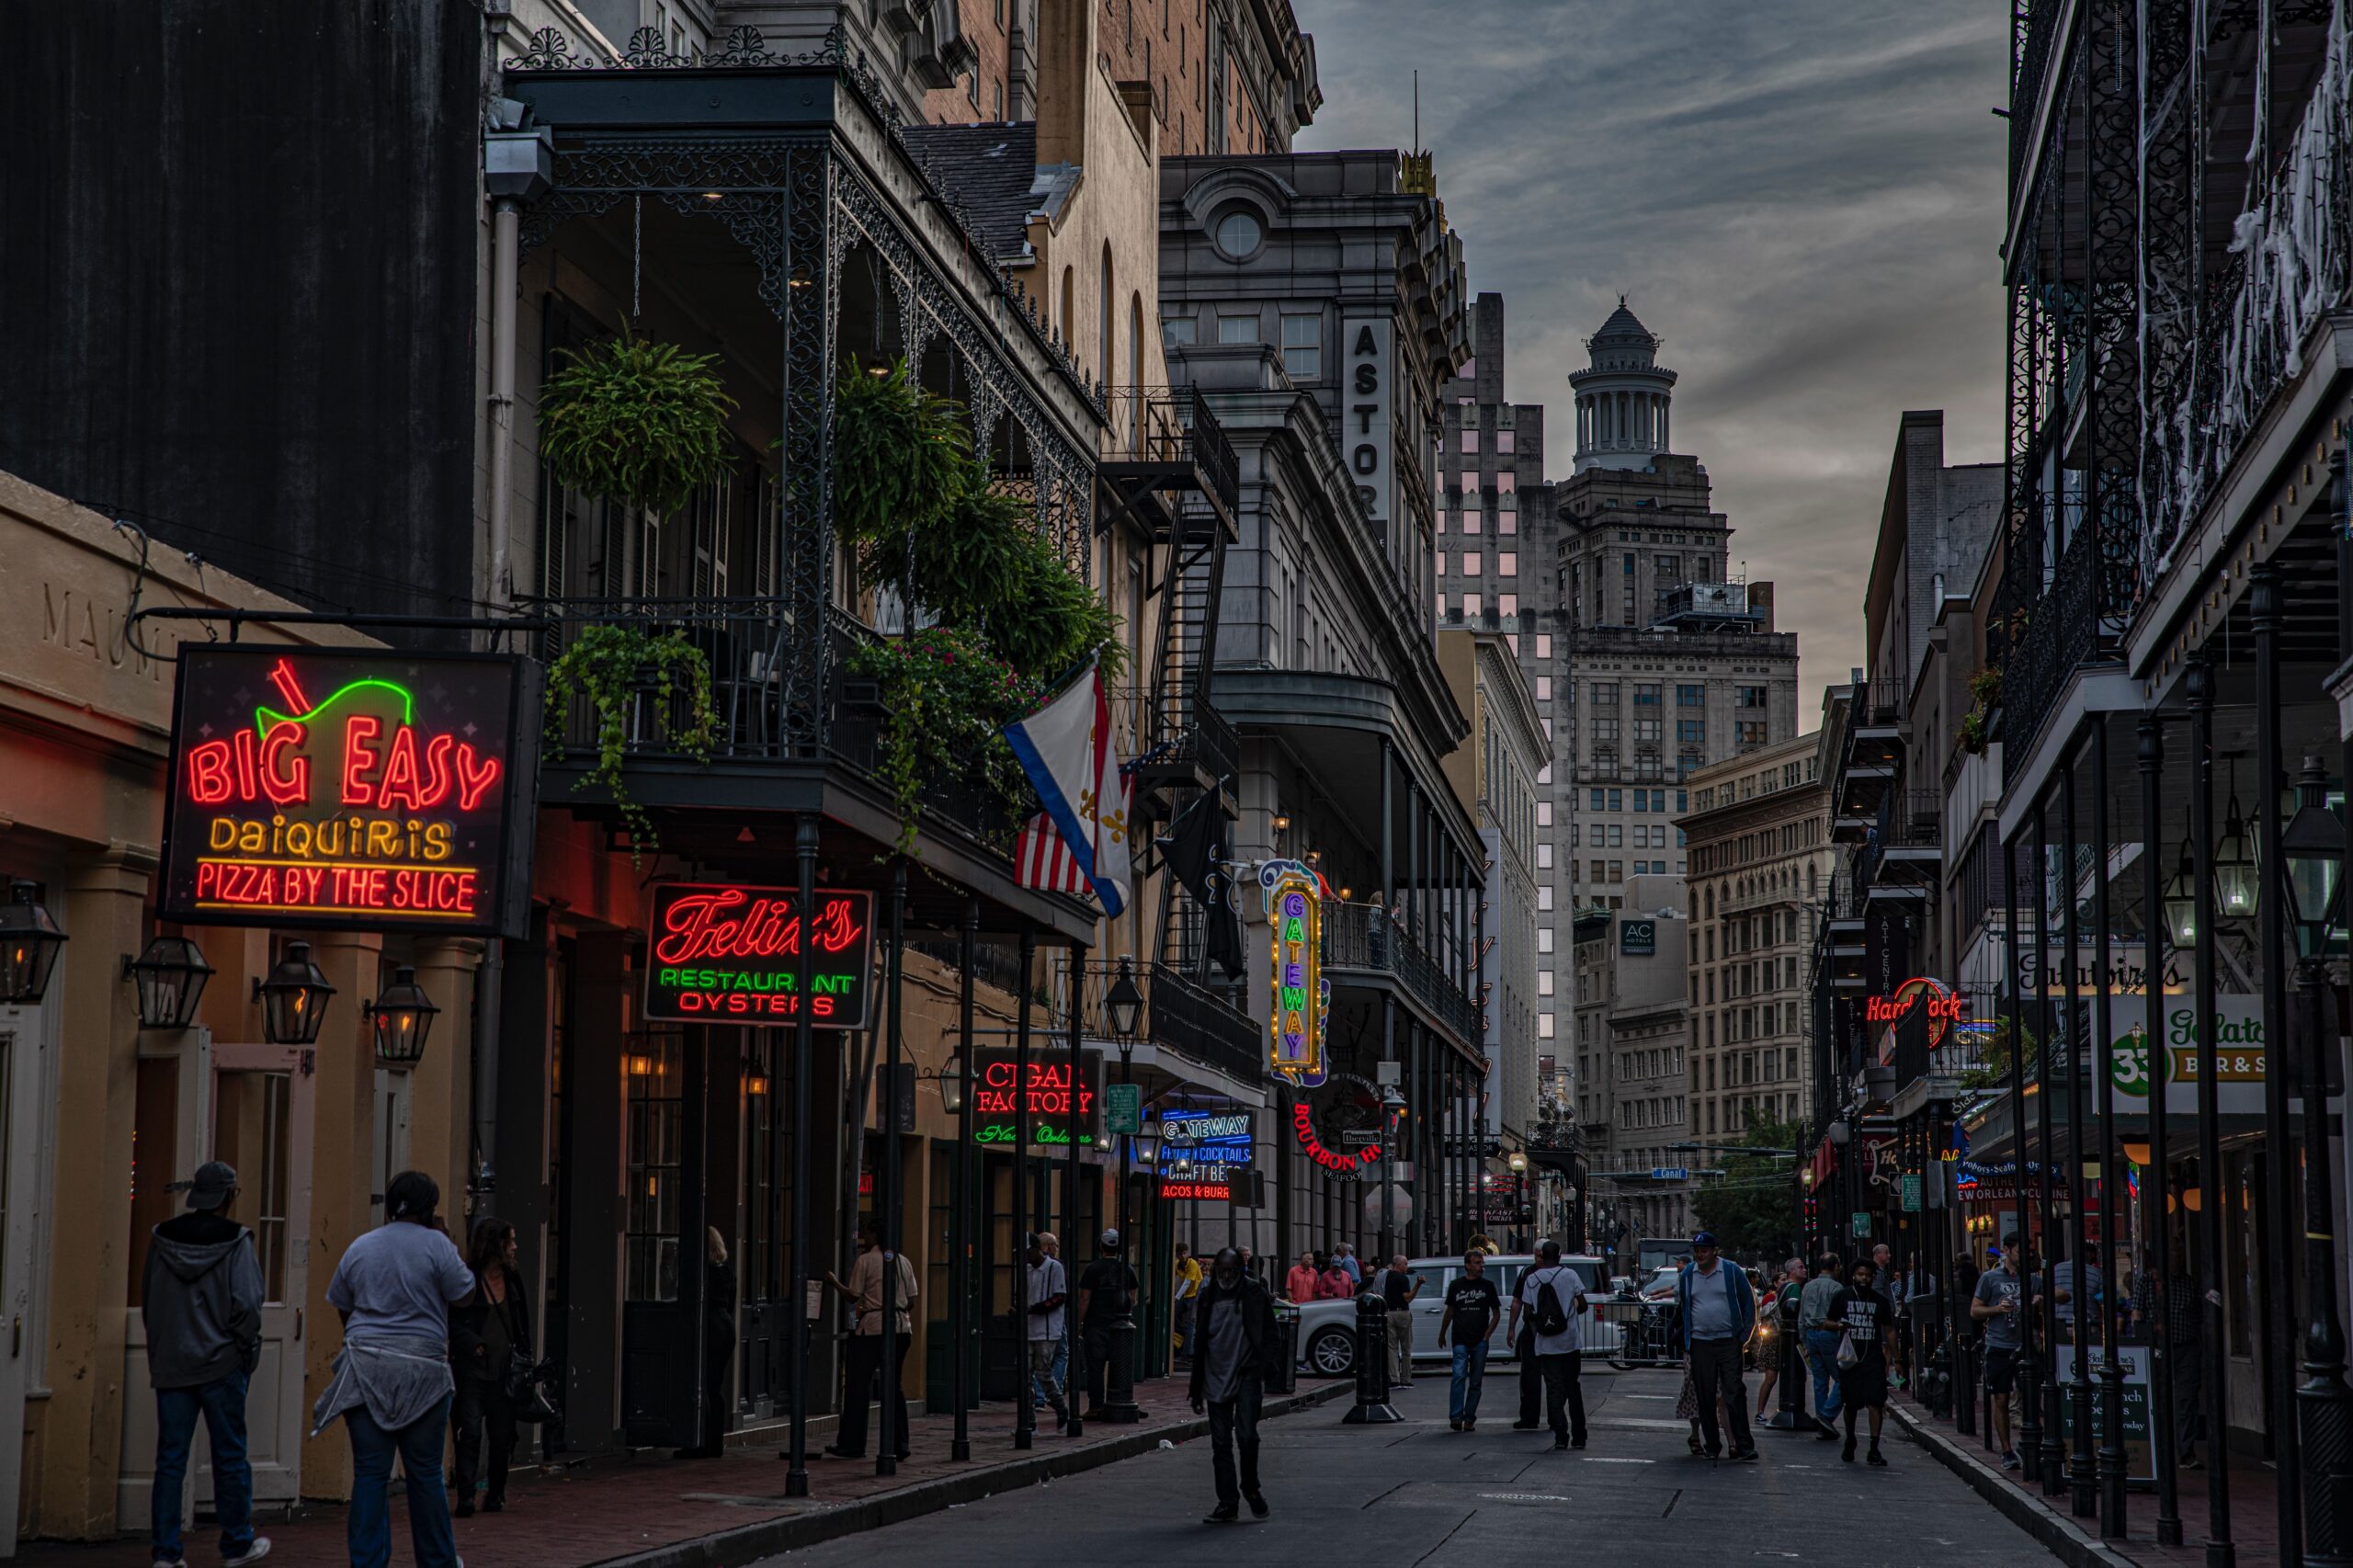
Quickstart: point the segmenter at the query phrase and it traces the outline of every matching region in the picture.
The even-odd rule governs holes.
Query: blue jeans
[[[388,1508],[389,1481],[395,1453],[403,1459],[412,1545],[416,1568],[455,1568],[458,1559],[442,1463],[450,1402],[446,1396],[423,1416],[404,1428],[388,1432],[374,1421],[363,1404],[345,1415],[354,1460],[353,1489],[347,1520],[347,1548],[351,1568],[386,1568],[391,1557],[391,1525]]]
[[[1841,1395],[1836,1359],[1841,1335],[1837,1330],[1814,1329],[1804,1332],[1805,1359],[1812,1375],[1814,1392],[1814,1415],[1824,1422],[1836,1418],[1841,1407]]]
[[[1490,1346],[1488,1339],[1483,1336],[1472,1343],[1458,1343],[1451,1346],[1452,1368],[1449,1393],[1449,1419],[1459,1421],[1474,1420],[1477,1414]]]
[[[239,1369],[204,1385],[155,1391],[159,1427],[152,1498],[151,1551],[153,1557],[175,1562],[182,1557],[181,1506],[194,1430],[200,1415],[209,1431],[214,1476],[214,1497],[222,1556],[237,1556],[252,1543],[252,1475],[247,1455],[245,1407],[249,1375]]]

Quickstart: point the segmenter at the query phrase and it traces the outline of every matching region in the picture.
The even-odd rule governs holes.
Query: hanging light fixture
[[[1106,996],[1105,1006],[1113,1035],[1123,1040],[1132,1040],[1136,1034],[1144,1001],[1143,995],[1134,980],[1131,960],[1124,956],[1120,960],[1116,977]]]
[[[40,900],[39,884],[20,878],[9,883],[7,903],[0,907],[0,1005],[35,1006],[44,997],[59,952],[67,937]]]
[[[255,980],[255,996],[264,1006],[265,1037],[270,1043],[305,1045],[315,1043],[322,1024],[324,1006],[335,991],[321,970],[312,960],[309,943],[290,942],[283,957],[267,977]]]
[[[1135,1163],[1148,1171],[1154,1167],[1160,1142],[1160,1123],[1156,1115],[1141,1119],[1139,1132],[1132,1136]]]
[[[963,1105],[962,1064],[961,1051],[951,1053],[936,1079],[943,1111],[950,1115],[961,1114]]]
[[[2190,845],[2185,840],[2177,871],[2163,892],[2163,911],[2170,939],[2176,949],[2190,949],[2197,946],[2197,905]]]
[[[2307,756],[2296,784],[2297,811],[2282,831],[2281,846],[2299,950],[2307,959],[2324,954],[2338,918],[2345,846],[2344,832],[2336,813],[2328,809],[2326,771],[2318,758]]]
[[[136,959],[124,955],[124,975],[134,981],[141,1028],[153,1029],[186,1029],[192,1024],[199,998],[213,971],[196,944],[188,937],[157,936]]]
[[[421,1059],[434,1020],[440,1009],[416,982],[413,966],[396,967],[393,981],[371,1002],[363,1005],[363,1014],[373,1026],[378,1063],[394,1070],[408,1071]]]
[[[2249,824],[2243,816],[2235,790],[2235,767],[2234,763],[2231,790],[2222,840],[2215,848],[2213,873],[2217,915],[2222,919],[2252,920],[2257,914],[2259,881]]]

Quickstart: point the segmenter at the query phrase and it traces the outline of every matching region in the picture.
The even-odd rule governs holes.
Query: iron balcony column
[[[1086,947],[1074,939],[1067,947],[1068,984],[1066,1029],[1069,1058],[1067,1102],[1068,1132],[1066,1165],[1065,1229],[1073,1235],[1071,1257],[1065,1259],[1066,1302],[1064,1311],[1067,1376],[1064,1395],[1068,1415],[1066,1431],[1074,1439],[1084,1435],[1084,1402],[1078,1389],[1085,1346],[1079,1334],[1075,1283],[1069,1272],[1081,1221],[1080,1187],[1082,1169],[1079,1153],[1082,1139],[1079,1097],[1083,1030],[1081,981]]]
[[[901,1251],[900,1196],[901,1165],[899,1071],[903,1056],[904,951],[906,860],[899,856],[893,858],[889,914],[888,999],[891,1021],[886,1037],[886,1090],[882,1112],[884,1153],[877,1186],[877,1210],[881,1221],[881,1390],[876,1475],[885,1477],[896,1475],[898,1445],[908,1437],[895,1427],[896,1398],[903,1387],[897,1364],[897,1281]],[[863,1390],[847,1390],[846,1399],[864,1400]]]
[[[2026,1049],[2022,997],[2017,845],[2005,839],[2003,846],[2006,932],[2006,989],[2014,1181],[2014,1246],[2006,1249],[2020,1266],[2021,1292],[2030,1288],[2022,1266],[2030,1229],[2028,1203],[2027,1113],[2024,1062]],[[2034,1395],[2036,1372],[2030,1310],[2018,1313],[2020,1343],[2014,1365],[2014,1386],[2018,1395],[2020,1426],[2013,1435],[2025,1482],[2034,1483],[2040,1477],[2040,1405]]]
[[[2040,1313],[2029,1312],[2032,1324],[2028,1338],[2040,1336],[2040,1394],[2043,1408],[2039,1463],[2041,1487],[2046,1495],[2055,1495],[2067,1486],[2063,1392],[2055,1374],[2058,1340],[2055,1295],[2051,1280],[2055,1260],[2052,1248],[2058,1238],[2053,1190],[2052,1042],[2055,1032],[2051,999],[2049,906],[2051,880],[2046,802],[2039,797],[2034,809],[2035,884],[2034,926],[2037,953],[2037,1112],[2040,1170],[2037,1187],[2041,1244],[2029,1249],[2040,1269],[2042,1307]]]
[[[2093,1001],[2096,1057],[2092,1077],[2097,1094],[2100,1179],[2098,1219],[2100,1263],[2104,1272],[2100,1301],[2099,1423],[2097,1468],[2100,1529],[2103,1539],[2121,1540],[2126,1534],[2126,1465],[2123,1426],[2123,1367],[2119,1353],[2120,1333],[2116,1283],[2123,1275],[2116,1251],[2116,1187],[2121,1164],[2114,1118],[2114,1035],[2110,1010],[2113,971],[2109,892],[2109,745],[2105,717],[2096,721],[2093,732],[2093,813],[2096,972]],[[2149,961],[2157,956],[2161,927],[2151,929],[2144,941],[2144,989],[2160,988],[2147,977]],[[2152,1113],[2162,1116],[2161,1098]]]
[[[953,1414],[951,1460],[965,1461],[971,1460],[967,1392],[969,1343],[973,1334],[972,1290],[972,1192],[969,1066],[974,1041],[975,970],[980,909],[978,898],[968,894],[961,935],[959,1002],[961,1091],[952,1158],[953,1202],[949,1246],[950,1266]]]
[[[2297,1568],[2301,1556],[2300,1471],[2294,1423],[2288,1417],[2294,1405],[2292,1371],[2287,1350],[2296,1336],[2292,1294],[2287,1275],[2295,1204],[2288,1107],[2289,1072],[2266,1069],[2263,1119],[2266,1179],[2257,1199],[2264,1211],[2261,1237],[2268,1266],[2257,1270],[2263,1367],[2267,1388],[2266,1427],[2276,1466],[2279,1546],[2282,1568]],[[2262,987],[2262,1015],[2267,1043],[2288,1040],[2286,964],[2289,882],[2281,860],[2282,801],[2288,792],[2280,753],[2279,588],[2276,565],[2266,562],[2250,574],[2249,608],[2255,642],[2258,792],[2258,954],[2256,967]]]
[[[2088,1162],[2085,1156],[2084,1100],[2086,1056],[2076,979],[2081,945],[2077,897],[2076,768],[2079,757],[2072,744],[2063,753],[2061,779],[2063,923],[2066,1108],[2066,1161],[2068,1202],[2064,1254],[2071,1267],[2071,1300],[2068,1303],[2072,1364],[2067,1388],[2069,1405],[2069,1475],[2072,1512],[2078,1517],[2092,1517],[2097,1506],[2093,1437],[2092,1368],[2088,1337],[2090,1316],[2086,1300],[2087,1261],[2082,1255]],[[2057,1312],[2055,1279],[2056,1250],[2049,1267],[2049,1292]]]
[[[2303,1028],[2307,1262],[2310,1322],[2305,1335],[2305,1381],[2299,1391],[2300,1438],[2306,1462],[2306,1563],[2332,1567],[2353,1561],[2353,1394],[2346,1384],[2346,1337],[2340,1309],[2331,1184],[2331,1143],[2326,1105],[2329,1057],[2335,1044],[2325,1010],[2325,965],[2316,953],[2299,980],[2306,1012]],[[2339,655],[2353,658],[2353,600],[2343,592],[2353,574],[2353,484],[2348,483],[2347,449],[2341,447],[2331,459],[2338,594]],[[2344,892],[2345,869],[2353,858],[2353,790],[2343,805],[2336,917],[2347,907]],[[2353,737],[2342,748],[2342,778],[2353,781]]]
[[[2235,1551],[2229,1522],[2227,1358],[2222,1294],[2224,1238],[2217,1087],[2218,1051],[2212,1029],[2216,1003],[2211,711],[2212,670],[2202,653],[2188,666],[2186,679],[2196,784],[2192,796],[2192,833],[2198,942],[2195,986],[2199,1142],[2199,1180],[2204,1272],[2200,1286],[2209,1500],[2207,1568],[2235,1568]]]
[[[1028,1256],[1029,1239],[1028,1146],[1030,1138],[1028,1113],[1033,984],[1036,945],[1034,929],[1025,917],[1019,927],[1019,989],[1017,1006],[1015,1085],[1016,1135],[1013,1151],[1013,1232],[1023,1283],[1019,1305],[1021,1374],[1017,1382],[1014,1449],[1024,1451],[1034,1448],[1037,1395],[1029,1366]],[[963,1067],[963,1118],[959,1135],[971,1139],[972,1039],[968,1019]],[[1067,1268],[1065,1265],[1064,1315],[1069,1316]],[[1061,1392],[1066,1401],[1070,1391],[1065,1387]],[[1038,1229],[1046,1228],[1041,1215]],[[1051,1378],[1051,1363],[1045,1376]]]
[[[809,1111],[813,1079],[813,1021],[805,1001],[811,990],[813,956],[808,943],[800,943],[795,962],[794,1051],[790,1260],[790,1292],[784,1305],[788,1326],[790,1379],[790,1427],[785,1496],[807,1497],[809,1482],[806,1461],[807,1374],[810,1331],[805,1303],[809,1280],[808,1250],[811,1171]],[[815,816],[803,814],[796,824],[798,908],[804,915],[814,902],[821,824]],[[773,1092],[782,1079],[771,1062],[770,1142],[771,1173],[774,1169],[776,1126]]]
[[[2180,1546],[2183,1539],[2177,1492],[2178,1447],[2172,1402],[2175,1377],[2168,1152],[2170,1053],[2164,1019],[2164,978],[2169,965],[2161,939],[2170,934],[2164,909],[2162,805],[2163,733],[2160,720],[2153,711],[2143,715],[2138,731],[2138,762],[2142,789],[2144,927],[2147,933],[2143,983],[2145,1064],[2143,1076],[2149,1094],[2149,1173],[2143,1198],[2143,1223],[2150,1239],[2149,1271],[2155,1282],[2153,1300],[2156,1326],[2151,1355],[2151,1399],[2157,1502],[2155,1537],[2160,1545]]]

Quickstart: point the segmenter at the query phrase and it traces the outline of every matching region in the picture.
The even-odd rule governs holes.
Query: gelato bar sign
[[[802,1015],[799,983],[804,945],[809,971],[807,1014],[814,1028],[856,1028],[866,1024],[872,955],[872,894],[862,891],[820,890],[810,919],[803,920],[797,890],[732,885],[667,884],[656,888],[649,926],[644,1017],[652,1021],[795,1025]]]
[[[178,660],[160,915],[175,922],[519,935],[529,895],[530,828],[539,698],[535,667],[510,656],[235,644],[185,647]]]

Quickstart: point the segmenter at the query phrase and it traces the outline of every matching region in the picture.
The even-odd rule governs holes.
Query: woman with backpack
[[[1554,1437],[1554,1449],[1586,1447],[1587,1426],[1580,1382],[1584,1314],[1587,1309],[1581,1275],[1562,1263],[1559,1243],[1548,1239],[1539,1244],[1537,1266],[1524,1273],[1514,1304],[1510,1333],[1516,1339],[1523,1313],[1528,1317],[1532,1334],[1531,1345],[1543,1380],[1547,1416]]]

